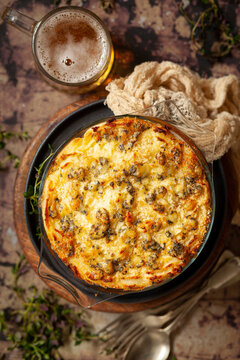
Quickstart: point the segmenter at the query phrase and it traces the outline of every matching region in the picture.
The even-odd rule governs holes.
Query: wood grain
[[[65,107],[50,118],[48,122],[40,129],[27,148],[22,158],[18,171],[15,184],[14,199],[14,218],[17,235],[20,243],[27,259],[36,273],[37,271],[39,257],[29,237],[25,221],[24,212],[24,199],[23,194],[25,186],[28,170],[36,151],[41,142],[53,127],[66,116],[80,107],[86,104],[99,99],[96,95],[92,95],[79,101],[73,103]],[[234,168],[229,156],[225,156],[222,160],[226,176],[227,183],[229,191],[229,199],[227,213],[221,238],[219,240],[213,251],[204,265],[196,274],[193,279],[185,282],[183,286],[167,295],[154,300],[141,303],[127,304],[112,303],[108,301],[97,304],[91,308],[93,310],[109,312],[131,312],[145,310],[145,309],[165,304],[197,285],[207,274],[216,261],[224,246],[224,239],[230,223],[231,219],[235,212],[237,207],[237,185]],[[72,296],[62,287],[46,279],[43,281],[56,293],[70,302],[76,303]],[[82,304],[87,304],[88,300],[87,295],[81,294]],[[41,267],[43,273],[45,271],[49,273],[49,269],[43,264]]]

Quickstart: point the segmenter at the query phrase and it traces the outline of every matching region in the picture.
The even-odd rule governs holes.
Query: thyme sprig
[[[54,152],[50,144],[48,144],[48,148],[50,149],[50,153],[44,161],[40,164],[38,168],[35,168],[36,172],[34,185],[30,184],[26,192],[23,194],[26,199],[29,199],[32,211],[31,209],[30,213],[31,215],[34,214],[38,214],[38,208],[39,190],[40,186],[44,168],[44,166],[49,159],[53,156]]]
[[[90,326],[84,318],[84,313],[72,308],[68,305],[61,304],[58,297],[51,291],[46,288],[41,292],[33,285],[26,289],[19,285],[19,279],[29,270],[29,266],[23,254],[17,264],[13,267],[12,271],[14,279],[12,288],[15,294],[21,301],[22,306],[18,309],[7,309],[0,312],[0,330],[12,344],[7,350],[10,351],[14,349],[18,349],[22,351],[23,358],[27,360],[48,360],[63,359],[58,348],[73,339],[76,346],[84,342],[97,337],[90,330]],[[6,352],[0,358],[3,359]]]
[[[4,151],[5,153],[5,157],[0,162],[0,170],[4,169],[5,164],[9,161],[14,161],[14,168],[18,168],[20,160],[18,156],[10,151],[7,147],[9,140],[13,138],[19,140],[28,140],[29,136],[27,131],[24,131],[23,133],[7,131],[5,130],[0,126],[0,150]]]
[[[233,33],[230,27],[227,23],[220,8],[215,0],[199,0],[195,2],[196,6],[189,5],[187,6],[188,10],[191,14],[187,13],[184,5],[185,1],[181,1],[180,7],[180,11],[192,28],[191,33],[191,38],[196,51],[210,58],[222,57],[230,53],[231,50],[236,46],[240,44],[240,35]],[[201,6],[202,10],[199,15],[199,7]]]

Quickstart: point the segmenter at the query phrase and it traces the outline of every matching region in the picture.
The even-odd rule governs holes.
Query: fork
[[[134,320],[142,318],[148,315],[158,315],[159,321],[162,321],[162,324],[165,324],[167,322],[178,313],[179,306],[183,301],[187,299],[193,295],[195,291],[189,291],[188,293],[184,294],[173,300],[169,303],[165,305],[161,305],[155,308],[140,312],[136,313],[128,314],[123,314],[119,316],[115,319],[109,323],[98,332],[98,336],[99,335],[103,337],[108,336],[108,339],[114,338],[116,333],[116,340],[124,330],[129,328],[129,326],[134,325]]]
[[[159,308],[155,308],[153,312],[149,313],[144,312],[136,314],[129,314],[127,315],[123,314],[100,330],[98,334],[104,341],[104,347],[105,351],[109,354],[115,352],[121,345],[121,344],[125,345],[125,340],[130,339],[131,335],[134,335],[138,333],[138,329],[142,329],[142,322],[144,321],[145,326],[148,326],[148,318],[150,322],[152,322],[151,318],[159,313]],[[179,313],[185,309],[185,303],[183,303],[175,309],[162,314],[157,316],[157,322],[158,326],[163,326],[176,317]]]
[[[163,306],[148,310],[148,311],[135,314],[123,314],[100,330],[98,334],[103,340],[105,339],[103,352],[105,350],[109,354],[115,352],[115,354],[123,352],[129,342],[139,334],[140,334],[143,329],[147,327],[159,327],[166,326],[171,321],[175,319],[180,313],[184,311],[192,297],[197,291],[196,290],[183,295],[176,300],[172,301],[171,305],[173,309],[163,311]],[[211,272],[211,276],[227,260],[232,258],[233,254],[226,250],[221,256]]]
[[[240,270],[240,257],[232,257],[215,271],[204,283],[202,287],[193,297],[189,298],[182,309],[175,318],[174,318],[166,325],[162,326],[158,321],[158,316],[151,315],[147,315],[144,319],[144,324],[139,322],[139,324],[135,326],[135,330],[129,332],[129,336],[124,339],[114,350],[116,359],[121,356],[121,360],[125,360],[128,353],[131,347],[139,336],[143,336],[149,329],[158,329],[165,333],[169,336],[172,330],[176,328],[190,310],[196,305],[203,295],[207,294],[212,290],[222,288],[239,280]]]

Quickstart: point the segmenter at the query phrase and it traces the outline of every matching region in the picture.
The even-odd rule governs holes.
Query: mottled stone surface
[[[123,0],[116,1],[116,9],[110,14],[106,14],[100,6],[100,1],[94,0],[87,1],[72,1],[72,5],[81,5],[95,12],[107,25],[110,30],[116,49],[116,64],[112,76],[123,75],[129,72],[135,64],[150,60],[169,60],[184,64],[197,71],[202,75],[212,76],[219,76],[231,73],[240,76],[240,49],[234,49],[230,55],[218,61],[212,62],[196,54],[189,39],[190,35],[190,30],[189,26],[178,10],[179,2],[167,0],[133,0],[129,1]],[[0,120],[4,128],[18,131],[27,130],[31,136],[56,112],[64,106],[78,99],[79,95],[72,95],[60,92],[52,88],[41,79],[35,69],[31,51],[31,38],[0,21]],[[236,360],[240,358],[240,289],[238,283],[223,290],[217,291],[207,296],[201,301],[197,310],[189,316],[184,326],[175,333],[173,346],[178,360]],[[15,233],[13,221],[13,190],[16,171],[11,166],[5,171],[0,173],[0,204],[1,208],[0,231],[0,283],[1,289],[0,308],[15,306],[15,300],[9,285],[11,281],[11,268],[21,251]],[[53,8],[53,1],[41,0],[19,0],[13,5],[18,9],[29,16],[39,19],[46,13]],[[98,354],[97,344],[90,343],[79,347],[68,346],[62,350],[65,359],[102,360],[107,357]],[[233,26],[239,29],[240,25],[240,4],[238,0],[220,1],[224,12]],[[235,226],[231,226],[225,245],[236,253],[240,256],[240,229]],[[115,315],[89,312],[98,329],[112,319]],[[26,142],[16,142],[11,144],[11,150],[21,156],[26,146]],[[32,271],[27,276],[27,281],[41,287],[42,283]],[[0,337],[0,352],[6,345],[4,339]],[[12,353],[10,359],[20,359],[20,354]],[[0,0],[0,6],[7,4],[7,0]]]

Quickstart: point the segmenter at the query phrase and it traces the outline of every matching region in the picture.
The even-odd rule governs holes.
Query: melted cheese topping
[[[65,263],[74,271],[76,275],[89,283],[111,288],[127,290],[138,290],[163,281],[181,272],[183,268],[197,253],[207,231],[211,218],[211,202],[209,186],[204,169],[191,147],[170,132],[167,127],[163,127],[135,118],[125,117],[119,120],[111,121],[89,129],[82,138],[78,137],[70,141],[56,157],[51,166],[46,178],[41,200],[41,205],[45,229],[52,248]]]

